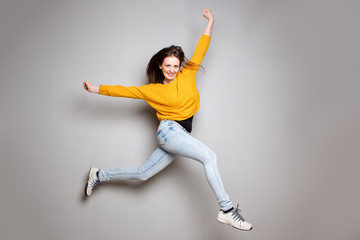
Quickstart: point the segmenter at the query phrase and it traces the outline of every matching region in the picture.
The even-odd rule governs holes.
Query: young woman
[[[252,230],[252,225],[244,220],[238,208],[234,208],[225,190],[217,166],[217,157],[208,147],[190,135],[192,128],[193,115],[198,111],[200,102],[199,95],[195,82],[195,77],[207,50],[210,42],[214,20],[211,10],[205,9],[203,15],[208,21],[205,30],[198,43],[195,51],[189,62],[186,58],[180,46],[172,46],[162,49],[152,57],[147,67],[147,76],[149,84],[136,87],[112,86],[100,85],[100,87],[93,86],[90,82],[84,82],[83,86],[88,92],[111,96],[132,98],[144,100],[157,111],[157,116],[160,122],[157,133],[158,147],[141,167],[135,168],[120,168],[109,170],[102,170],[92,167],[89,172],[89,176],[85,192],[87,196],[91,195],[94,188],[100,183],[113,180],[127,180],[132,179],[145,181],[162,170],[172,162],[177,155],[194,159],[202,163],[204,167],[207,179],[216,197],[221,209],[216,220],[222,223],[228,224],[238,229],[245,230]]]

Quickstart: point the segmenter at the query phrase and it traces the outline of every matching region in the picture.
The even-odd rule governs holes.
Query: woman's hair
[[[149,83],[163,83],[165,77],[164,76],[161,69],[160,68],[165,58],[168,57],[173,56],[179,59],[180,63],[179,69],[180,68],[184,67],[189,68],[196,69],[200,66],[199,65],[191,62],[186,58],[184,53],[181,47],[179,46],[171,45],[173,46],[167,47],[162,49],[151,58],[148,64],[146,71],[147,78]]]

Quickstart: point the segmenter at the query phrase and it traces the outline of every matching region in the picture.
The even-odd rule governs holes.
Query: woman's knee
[[[147,172],[139,172],[137,175],[136,180],[141,181],[139,182],[144,182],[151,178],[151,174],[150,176]]]
[[[144,182],[148,180],[151,176],[149,175],[148,171],[146,171],[143,167],[142,165],[142,167],[138,167],[136,171],[136,174],[134,174],[133,179],[134,180],[141,181],[139,182]]]
[[[209,150],[206,155],[205,157],[204,155],[203,164],[211,163],[216,164],[217,160],[217,156],[213,151]]]
[[[145,175],[139,175],[137,179],[135,179],[141,182],[144,182],[148,180],[150,177]]]

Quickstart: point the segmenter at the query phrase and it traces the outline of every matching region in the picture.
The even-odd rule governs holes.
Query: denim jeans
[[[159,147],[156,149],[142,166],[134,168],[130,167],[125,167],[109,170],[100,170],[99,175],[99,179],[101,182],[113,180],[136,180],[145,181],[151,177],[158,173],[171,163],[177,155],[187,157],[198,161],[203,164],[207,179],[213,191],[222,210],[229,210],[233,205],[225,191],[217,166],[217,159],[215,154],[207,147],[202,143],[193,137],[179,124],[174,121],[168,120],[162,120],[158,128],[157,137]]]

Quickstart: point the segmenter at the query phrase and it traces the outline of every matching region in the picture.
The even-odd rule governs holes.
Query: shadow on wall
[[[90,121],[95,120],[97,121],[102,120],[114,120],[118,121],[122,119],[145,119],[155,130],[158,126],[159,122],[156,116],[156,111],[148,105],[145,101],[136,99],[117,98],[115,97],[102,96],[84,97],[82,96],[77,99],[74,102],[72,111],[80,117]]]
[[[110,189],[113,191],[119,191],[120,189],[127,190],[136,191],[140,191],[145,188],[150,186],[152,181],[159,175],[160,175],[164,174],[161,172],[160,173],[149,179],[145,182],[138,181],[134,180],[122,181],[114,181],[102,183],[100,188],[98,187],[94,189],[94,192],[100,194],[101,189]],[[83,190],[80,194],[80,200],[84,203],[90,198],[85,195],[85,190],[87,179],[88,181],[88,172],[85,173],[83,179],[84,186]]]

